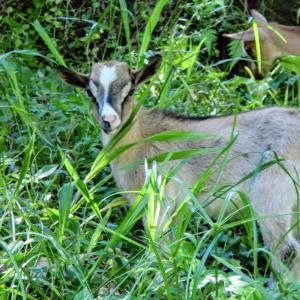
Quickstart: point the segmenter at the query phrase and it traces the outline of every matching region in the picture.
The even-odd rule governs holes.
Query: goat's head
[[[66,82],[72,85],[86,89],[94,104],[94,111],[102,129],[108,134],[112,134],[117,132],[128,118],[129,117],[134,106],[134,101],[131,95],[136,88],[155,74],[161,63],[161,56],[158,55],[151,58],[146,66],[138,70],[131,70],[127,63],[115,61],[111,61],[93,64],[90,74],[86,75],[80,74],[69,70],[63,67],[59,67],[59,73],[61,78]]]
[[[261,44],[261,48],[263,59],[270,59],[264,56],[269,56],[267,52],[271,47],[270,51],[274,51],[272,43],[270,46],[269,40],[270,30],[267,29],[268,24],[269,24],[266,18],[256,10],[251,10],[251,14],[254,19],[258,25],[258,32]],[[252,27],[248,29],[240,32],[228,34],[223,34],[223,36],[232,39],[241,41],[243,46],[244,51],[253,59],[256,60],[257,58],[256,54],[255,35],[254,31]],[[255,64],[251,64],[252,71],[256,71],[256,70]]]
[[[248,30],[240,32],[229,34],[223,34],[223,36],[229,38],[242,41],[244,43],[254,43],[255,39],[254,29],[251,26]],[[260,38],[260,39],[264,40],[266,38],[266,34],[264,28],[266,26],[268,26],[268,22],[266,18],[261,14],[257,11],[253,9],[252,11],[251,9],[251,14],[254,19],[258,24],[258,30]]]

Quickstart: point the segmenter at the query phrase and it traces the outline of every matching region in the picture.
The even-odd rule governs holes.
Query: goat
[[[260,42],[260,46],[262,58],[262,75],[265,75],[269,71],[272,64],[276,59],[286,55],[293,55],[300,56],[300,26],[288,26],[273,22],[268,22],[266,18],[256,10],[251,10],[251,14],[257,23]],[[244,47],[250,56],[256,59],[256,49],[254,31],[252,27],[248,29],[248,30],[230,34],[223,34],[223,36],[233,39],[242,41]],[[252,68],[255,71],[254,65]]]
[[[262,218],[258,219],[265,245],[279,256],[283,262],[290,253],[296,254],[295,265],[290,272],[295,274],[296,280],[300,283],[300,275],[296,273],[299,266],[299,258],[297,254],[300,246],[290,229],[295,223],[293,216],[297,211],[297,198],[295,186],[290,177],[285,174],[287,170],[293,175],[300,171],[300,117],[297,109],[273,107],[242,113],[238,117],[236,126],[239,136],[233,145],[228,162],[223,172],[221,182],[236,182],[244,176],[254,171],[261,160],[263,154],[272,151],[285,158],[285,171],[277,163],[257,174],[254,182],[249,180],[240,184],[239,189],[247,192],[249,189],[249,197],[254,213]],[[161,110],[154,110],[148,111],[142,107],[137,113],[133,124],[118,143],[118,146],[135,143],[139,140],[164,131],[183,131],[204,132],[218,136],[204,141],[197,140],[176,142],[152,141],[137,144],[113,160],[111,166],[117,186],[123,191],[138,190],[142,187],[145,181],[145,172],[143,166],[139,166],[120,172],[121,167],[130,163],[157,155],[163,152],[172,152],[190,148],[196,148],[225,147],[230,139],[234,116],[200,119],[178,117]],[[157,55],[144,67],[135,71],[131,70],[127,63],[112,61],[93,64],[91,73],[87,75],[80,74],[61,67],[59,71],[60,75],[65,82],[86,89],[93,99],[95,115],[102,129],[103,141],[105,145],[117,134],[129,118],[136,103],[131,93],[141,84],[155,74],[161,63],[161,58]],[[190,188],[208,166],[216,154],[210,154],[202,156],[189,158],[176,175]],[[182,199],[179,185],[171,181],[167,185],[165,191],[166,197],[169,201],[170,211],[173,212]],[[206,212],[212,217],[217,217],[222,205],[222,199],[218,199],[206,207]],[[168,168],[175,166],[175,161],[168,161]],[[131,195],[127,195],[131,204],[136,198]],[[212,174],[211,183],[216,179]]]

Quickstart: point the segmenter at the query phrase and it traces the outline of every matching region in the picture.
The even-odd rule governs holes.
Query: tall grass
[[[97,19],[83,24],[94,24],[86,28],[87,40],[82,37],[88,50],[99,27],[92,27],[110,16],[108,28],[115,45],[113,56],[119,57],[126,47],[133,65],[141,66],[148,50],[159,46],[164,59],[163,66],[156,78],[136,93],[138,105],[122,131],[105,148],[101,147],[99,127],[93,118],[88,100],[84,94],[62,84],[52,68],[53,62],[71,67],[72,60],[65,60],[56,40],[43,25],[43,15],[32,24],[37,40],[45,46],[43,56],[34,49],[25,49],[12,52],[7,50],[0,58],[1,65],[0,132],[6,139],[0,143],[0,212],[1,253],[0,262],[0,299],[267,299],[300,298],[297,286],[282,283],[279,288],[267,289],[271,253],[262,248],[259,232],[256,226],[256,216],[252,211],[246,194],[236,190],[239,184],[256,176],[260,172],[274,164],[280,165],[281,161],[278,157],[267,163],[261,162],[257,169],[235,183],[223,186],[217,181],[210,191],[205,191],[206,184],[214,172],[214,178],[220,178],[228,160],[228,155],[237,137],[233,129],[231,141],[225,148],[183,150],[175,153],[165,153],[125,167],[130,168],[145,164],[146,181],[139,191],[125,191],[137,195],[134,204],[129,208],[123,193],[116,189],[108,165],[115,158],[135,145],[117,146],[118,142],[131,127],[136,113],[143,103],[149,107],[170,108],[200,115],[209,112],[214,113],[215,105],[221,113],[229,109],[224,97],[234,96],[233,104],[242,109],[263,105],[262,101],[254,96],[261,85],[246,78],[239,78],[229,82],[223,79],[220,69],[200,59],[211,36],[196,37],[179,30],[180,26],[190,26],[192,19],[181,25],[184,8],[197,10],[203,3],[179,3],[166,21],[163,12],[171,1],[157,1],[148,13],[143,31],[131,32],[137,17],[129,10],[130,2],[111,1]],[[216,157],[202,174],[192,189],[177,177],[177,173],[188,158],[208,154],[215,153]],[[203,140],[211,138],[208,134],[173,132],[163,132],[136,143],[148,141]],[[164,191],[166,184],[177,184],[185,194],[179,207],[173,212],[168,212]],[[209,218],[204,207],[221,196],[225,200],[217,220]],[[245,206],[230,215],[225,214],[228,204],[240,199]],[[236,90],[245,84],[249,101],[243,108]],[[206,6],[218,11],[225,8],[217,1],[207,1]],[[167,173],[160,170],[171,160],[177,161]],[[124,29],[126,46],[117,43]],[[119,13],[120,19],[117,35],[114,16]],[[78,17],[69,15],[63,19],[72,22]],[[139,50],[135,49],[133,37],[138,40]],[[204,198],[202,204],[197,200],[199,196]],[[34,69],[33,64],[38,64],[38,69]],[[196,94],[202,99],[198,103]],[[204,90],[207,96],[201,98]],[[26,59],[20,54],[28,54]],[[165,25],[163,33],[160,28]]]

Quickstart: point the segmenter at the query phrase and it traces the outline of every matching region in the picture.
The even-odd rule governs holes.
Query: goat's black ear
[[[159,68],[161,64],[162,58],[160,55],[155,55],[149,59],[149,63],[142,68],[138,70],[134,71],[132,71],[133,80],[133,84],[134,88],[136,88],[143,83],[148,80],[156,73]]]
[[[58,68],[57,68],[59,76],[67,83],[78,87],[85,88],[88,86],[89,80],[88,76],[78,73],[71,71],[68,69],[62,66],[58,66]]]

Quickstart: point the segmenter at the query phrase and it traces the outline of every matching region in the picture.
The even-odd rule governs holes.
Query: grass
[[[86,71],[86,54],[91,62],[99,57],[127,59],[134,66],[140,66],[145,58],[159,50],[164,58],[164,65],[157,77],[135,94],[140,106],[144,103],[149,108],[159,107],[195,115],[219,115],[263,106],[271,103],[297,105],[297,96],[291,83],[285,98],[280,86],[286,86],[287,74],[281,69],[261,81],[250,80],[247,75],[226,79],[226,73],[212,53],[217,51],[215,36],[219,28],[231,21],[229,11],[243,19],[242,15],[228,3],[224,6],[220,1],[192,2],[180,1],[175,4],[165,1],[137,4],[144,18],[133,14],[133,7],[128,1],[109,1],[102,10],[94,0],[89,8],[66,10],[63,4],[40,4],[39,10],[27,15],[31,28],[21,26],[28,25],[24,18],[18,23],[7,23],[16,44],[3,44],[0,59],[0,109],[0,252],[0,299],[271,299],[299,299],[299,286],[282,283],[272,290],[265,287],[270,274],[270,254],[263,246],[246,193],[232,193],[238,183],[255,176],[265,168],[281,162],[277,157],[267,164],[263,162],[250,174],[238,182],[223,186],[217,181],[210,191],[215,198],[222,197],[225,203],[216,221],[205,213],[205,204],[212,200],[207,198],[202,206],[197,200],[213,172],[220,177],[227,162],[227,156],[236,138],[233,130],[231,142],[223,149],[210,149],[219,152],[191,190],[175,176],[187,157],[206,154],[203,150],[188,150],[152,158],[158,165],[145,165],[147,179],[140,191],[127,191],[136,195],[135,203],[129,207],[123,193],[116,188],[108,164],[128,147],[116,148],[116,143],[130,127],[131,119],[119,136],[103,149],[101,145],[100,129],[93,117],[87,96],[82,92],[66,86],[59,80],[55,70],[55,63]],[[187,194],[176,211],[162,216],[168,221],[161,223],[158,216],[165,211],[164,187],[169,181],[175,181]],[[206,139],[210,136],[191,133],[165,132],[150,138],[154,140]],[[241,198],[246,208],[227,216],[225,209],[237,197]],[[160,167],[170,159],[176,160],[177,165],[163,176]],[[19,48],[17,40],[22,40],[23,28],[27,28],[26,44]],[[68,46],[64,45],[60,34],[70,34]],[[95,47],[104,40],[105,45],[100,56]],[[47,9],[55,15],[48,19],[40,11]],[[73,32],[77,24],[83,27],[83,31]],[[164,236],[158,229],[159,225],[164,227]],[[141,224],[143,216],[146,220],[146,228]],[[238,213],[243,215],[239,221],[235,217]],[[211,26],[213,31],[202,30]]]

